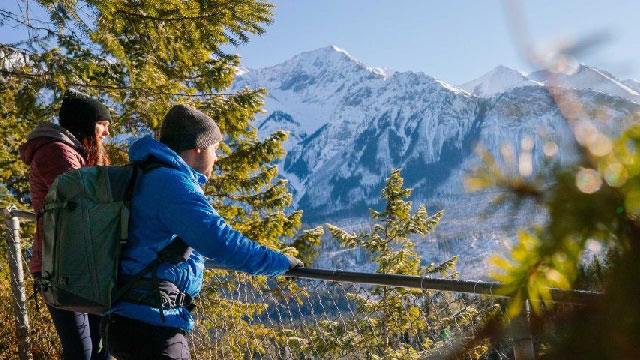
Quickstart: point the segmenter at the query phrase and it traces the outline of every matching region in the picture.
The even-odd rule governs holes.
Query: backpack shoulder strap
[[[130,208],[131,202],[132,197],[135,190],[138,186],[141,178],[139,173],[145,174],[157,168],[164,167],[170,167],[166,164],[152,158],[144,162],[136,163],[131,164],[132,168],[132,173],[127,186],[124,197],[125,204]]]
[[[154,160],[156,159],[152,159],[150,160],[139,164],[139,166],[145,174],[157,168],[163,167],[170,168],[170,166],[164,163]]]
[[[168,247],[159,252],[158,257],[151,262],[140,271],[128,279],[128,280],[122,287],[117,290],[112,302],[115,302],[121,299],[126,293],[132,289],[137,282],[150,272],[152,272],[152,276],[156,289],[158,283],[156,270],[159,264],[168,260],[175,251],[170,251],[173,249],[171,242]],[[125,194],[125,200],[127,207],[131,207],[131,200],[134,191],[137,187],[141,178],[140,173],[145,174],[155,169],[162,167],[171,167],[166,164],[158,161],[152,158],[153,159],[140,163],[133,163],[132,175]],[[190,249],[185,243],[184,249],[180,248],[185,253]],[[164,323],[164,314],[161,308],[161,317]]]

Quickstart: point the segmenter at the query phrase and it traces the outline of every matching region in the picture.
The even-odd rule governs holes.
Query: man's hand
[[[299,267],[304,267],[304,263],[300,260],[292,256],[288,255],[286,255],[287,258],[289,262],[289,270]]]

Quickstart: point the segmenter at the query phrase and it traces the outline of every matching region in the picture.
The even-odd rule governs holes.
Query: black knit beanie
[[[80,142],[84,137],[95,135],[95,123],[99,121],[111,121],[111,117],[107,108],[96,99],[92,98],[85,94],[72,90],[68,90],[64,93],[61,106],[59,112],[59,121],[60,125],[72,133]]]
[[[160,142],[166,145],[177,153],[187,150],[199,148],[203,149],[222,140],[222,135],[218,126],[210,117],[193,107],[181,104],[173,106],[166,115],[163,121],[160,136]]]

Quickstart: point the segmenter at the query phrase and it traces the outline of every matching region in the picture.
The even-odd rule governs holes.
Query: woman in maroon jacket
[[[108,165],[108,160],[102,146],[103,138],[109,135],[108,129],[111,119],[108,109],[97,100],[77,92],[67,91],[64,95],[59,114],[59,125],[48,122],[41,122],[27,137],[27,142],[20,147],[20,159],[30,167],[30,181],[32,206],[36,212],[40,209],[51,184],[57,176],[69,170],[85,166]],[[99,352],[100,335],[99,330],[100,316],[62,310],[47,306],[52,318],[61,342],[65,359],[92,359],[111,358],[106,352]],[[42,234],[42,219],[37,224],[30,268],[34,278],[39,278],[42,264],[41,254]]]

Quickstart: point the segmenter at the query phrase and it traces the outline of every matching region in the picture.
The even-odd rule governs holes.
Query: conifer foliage
[[[278,178],[278,170],[274,163],[283,156],[282,143],[288,135],[281,130],[260,140],[252,123],[263,104],[264,89],[245,89],[232,94],[225,93],[232,83],[240,58],[226,51],[230,46],[245,43],[251,34],[263,34],[265,26],[271,22],[273,5],[264,0],[235,0],[213,1],[187,0],[122,0],[104,1],[82,0],[18,1],[16,9],[0,6],[0,26],[24,30],[25,37],[13,43],[0,44],[0,153],[0,203],[29,205],[27,167],[18,160],[18,148],[30,130],[41,120],[55,121],[62,95],[67,88],[77,89],[98,98],[109,106],[114,120],[110,129],[113,136],[108,149],[113,164],[127,163],[126,151],[132,136],[149,134],[158,135],[163,115],[176,103],[190,104],[210,115],[218,124],[225,137],[214,175],[205,188],[215,208],[234,227],[261,244],[299,256],[309,263],[316,254],[322,232],[322,227],[300,232],[302,212],[288,210],[291,200],[285,181]],[[211,271],[205,278],[205,289],[200,297],[210,306],[199,309],[194,341],[198,346],[194,355],[201,352],[218,357],[208,336],[208,327],[223,323],[229,328],[228,337],[233,338],[237,331],[259,331],[246,323],[247,316],[260,313],[263,305],[234,303],[218,298],[219,291],[212,286],[231,286],[232,282],[214,283]],[[259,344],[238,344],[238,352],[245,351]],[[264,284],[264,279],[252,279],[251,285],[258,288]]]
[[[442,350],[448,346],[450,338],[462,336],[489,315],[493,315],[498,308],[470,305],[462,299],[449,294],[401,288],[375,287],[367,294],[354,293],[348,296],[355,304],[359,312],[368,316],[344,327],[329,321],[320,324],[318,337],[335,339],[334,346],[327,346],[315,351],[324,352],[329,357],[335,357],[345,346],[352,348],[356,357],[378,359],[418,359]],[[383,212],[370,210],[372,224],[369,230],[354,234],[330,224],[326,225],[334,239],[347,248],[362,248],[371,254],[376,265],[378,273],[423,276],[439,275],[445,278],[454,279],[458,277],[455,267],[457,260],[455,256],[439,264],[421,265],[421,256],[415,251],[413,240],[423,238],[434,230],[443,216],[442,210],[430,216],[424,204],[412,212],[412,202],[407,200],[413,190],[404,188],[400,168],[392,171],[382,191],[382,198],[387,202]],[[487,344],[481,344],[470,351],[466,358],[481,358],[488,350]]]
[[[535,201],[548,215],[547,221],[520,232],[518,242],[508,258],[495,257],[494,261],[500,270],[494,277],[504,284],[503,293],[510,296],[508,315],[513,316],[519,312],[525,300],[529,300],[534,311],[534,335],[551,341],[539,350],[539,356],[550,359],[634,359],[640,352],[640,313],[637,303],[640,287],[637,280],[640,273],[640,124],[640,113],[631,114],[622,123],[631,125],[625,129],[616,128],[614,133],[603,131],[598,126],[602,120],[593,114],[597,111],[586,112],[576,97],[569,92],[553,88],[549,88],[564,118],[574,130],[577,159],[574,163],[561,165],[553,162],[539,170],[538,178],[515,175],[513,169],[499,167],[491,156],[483,154],[485,165],[468,178],[468,183],[478,188],[498,188],[506,191],[517,204],[526,199]],[[584,306],[555,308],[549,287],[569,289],[603,291],[603,296]],[[603,249],[596,259],[585,268],[589,249]]]
[[[454,269],[457,257],[452,258],[438,267],[424,268],[420,266],[420,256],[415,252],[413,243],[410,236],[425,236],[435,229],[443,214],[442,210],[431,216],[427,214],[426,206],[422,205],[412,214],[412,202],[406,200],[411,194],[412,189],[404,189],[401,170],[397,169],[392,171],[382,191],[382,198],[386,201],[385,210],[381,212],[370,209],[371,220],[375,222],[371,232],[363,232],[357,235],[349,233],[331,224],[326,224],[332,236],[345,247],[353,248],[360,247],[373,255],[373,261],[378,264],[377,273],[413,275],[421,276],[427,273],[439,273],[452,277],[456,277],[456,273],[448,274]]]

